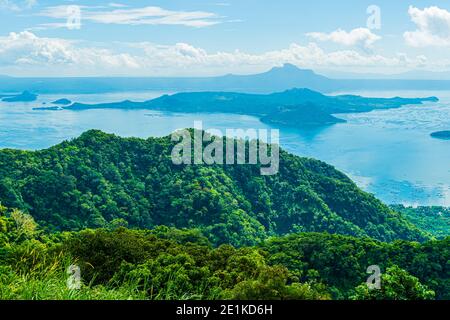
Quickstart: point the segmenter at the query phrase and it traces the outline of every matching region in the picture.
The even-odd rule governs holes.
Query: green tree
[[[13,209],[10,215],[16,226],[16,241],[23,237],[27,239],[31,239],[37,232],[38,223],[36,223],[31,215],[23,213],[23,212],[17,209]]]
[[[406,271],[397,266],[393,266],[387,269],[386,273],[381,276],[381,289],[370,289],[366,283],[362,284],[355,289],[355,293],[351,298],[354,300],[430,300],[435,298],[435,291],[430,290],[424,285],[421,284],[417,278],[411,275]]]
[[[227,297],[234,300],[327,300],[331,298],[324,286],[307,283],[295,283],[288,285],[289,272],[285,267],[279,266],[275,266],[273,267],[267,267],[262,271],[257,279],[248,280],[240,282],[231,290],[226,295]]]

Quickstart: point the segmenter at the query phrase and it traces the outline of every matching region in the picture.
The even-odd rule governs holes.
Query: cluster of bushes
[[[122,227],[47,234],[41,230],[29,215],[13,209],[0,219],[0,299],[152,299],[156,300],[201,299],[416,299],[449,299],[450,286],[449,239],[422,244],[406,242],[382,243],[366,238],[358,238],[317,233],[303,233],[269,239],[257,246],[236,248],[230,245],[213,246],[199,230],[177,229],[166,227],[159,227],[152,230],[132,230]],[[368,276],[365,272],[369,264],[379,264],[383,271],[382,290],[368,290],[365,282]],[[81,273],[81,288],[77,290],[69,288],[67,282],[71,275],[67,272],[70,265],[79,266]]]
[[[151,231],[131,230],[121,227],[114,230],[101,229],[67,233],[43,234],[33,228],[22,231],[23,226],[15,220],[19,218],[16,211],[16,216],[8,219],[0,218],[0,225],[6,226],[1,233],[2,239],[0,250],[0,299],[70,299],[74,298],[107,299],[254,299],[329,299],[329,295],[322,285],[315,283],[299,283],[291,281],[288,269],[281,265],[268,265],[266,253],[257,247],[235,248],[227,244],[214,249],[197,230],[179,230],[163,227]],[[67,271],[70,265],[77,265],[81,270],[82,285],[80,290],[71,290],[67,285],[68,275]],[[20,214],[28,219],[28,215]]]

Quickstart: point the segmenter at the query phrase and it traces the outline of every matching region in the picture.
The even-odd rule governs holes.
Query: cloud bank
[[[30,9],[36,5],[37,4],[37,0],[0,0],[0,9],[6,10],[17,11],[21,11],[25,10]]]
[[[112,3],[108,7],[96,6],[78,6],[81,12],[81,20],[97,23],[104,24],[137,25],[181,25],[191,27],[206,27],[221,23],[220,19],[215,13],[200,11],[173,11],[154,6],[150,6],[139,8],[128,8],[122,4]],[[63,5],[44,8],[38,15],[50,18],[64,20],[61,22],[47,24],[44,26],[57,26],[64,27],[64,23],[68,18],[73,10],[73,6]]]
[[[412,6],[410,6],[408,12],[412,21],[416,24],[417,30],[405,32],[403,35],[407,45],[414,47],[426,47],[430,46],[441,47],[450,46],[450,12],[435,6],[429,7],[422,10]]]
[[[361,46],[365,48],[371,48],[373,44],[377,41],[381,39],[381,37],[375,34],[370,30],[366,28],[356,28],[349,32],[339,29],[330,33],[326,33],[316,32],[308,33],[307,36],[319,41],[328,41],[336,43],[341,45],[348,46]]]
[[[276,65],[284,63],[291,63],[305,68],[322,69],[330,68],[337,69],[341,68],[347,70],[353,68],[414,68],[431,65],[425,56],[410,57],[405,54],[399,54],[391,56],[363,53],[353,50],[326,51],[315,43],[303,45],[295,43],[284,49],[263,52],[258,54],[252,54],[240,51],[218,52],[210,52],[186,43],[178,43],[171,45],[162,45],[146,42],[120,44],[114,49],[105,49],[105,45],[96,46],[80,41],[70,41],[58,38],[47,38],[39,37],[28,31],[17,33],[11,33],[5,37],[0,37],[0,72],[12,74],[55,75],[125,75],[156,76],[225,74],[231,72],[239,73],[261,71]]]

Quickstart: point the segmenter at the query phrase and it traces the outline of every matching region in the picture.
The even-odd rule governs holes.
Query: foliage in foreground
[[[368,239],[317,233],[304,233],[272,238],[258,246],[238,248],[227,245],[215,247],[197,230],[181,230],[165,227],[159,227],[153,230],[131,230],[121,227],[109,230],[104,229],[48,234],[42,232],[28,215],[15,211],[9,218],[0,217],[0,299],[166,299],[329,299],[333,298],[382,299],[449,299],[450,277],[450,238],[440,241],[433,241],[422,244],[402,241],[389,244]],[[366,268],[372,264],[379,264],[386,273],[383,277],[385,292],[366,292],[361,284],[367,279]],[[82,284],[80,290],[69,290],[67,286],[69,265],[78,265],[81,269]]]
[[[418,281],[419,280],[397,266],[394,266],[387,269],[386,273],[381,276],[381,286],[380,290],[370,290],[366,283],[356,287],[355,294],[351,298],[354,300],[429,300],[435,298],[435,292],[429,289]]]

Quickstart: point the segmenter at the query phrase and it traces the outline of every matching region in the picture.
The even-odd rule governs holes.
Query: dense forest
[[[323,162],[299,157],[281,151],[279,174],[270,176],[260,176],[260,165],[174,165],[170,157],[174,144],[169,137],[143,139],[123,138],[97,131],[88,131],[78,138],[45,150],[33,152],[13,150],[0,150],[0,201],[7,207],[20,209],[32,215],[39,224],[51,231],[78,230],[119,225],[135,228],[151,228],[161,225],[179,228],[200,228],[214,245],[229,244],[237,246],[257,244],[268,237],[296,232],[324,232],[357,236],[369,236],[384,242],[399,239],[423,241],[429,238],[426,234],[371,195],[362,191],[346,176]]]
[[[425,232],[429,233],[438,239],[442,239],[446,237],[450,236],[450,208],[436,206],[428,207],[419,207],[415,208],[411,207],[407,207],[400,205],[396,205],[391,208],[400,213],[407,219],[411,221],[412,223]]]
[[[431,241],[421,244],[402,241],[385,243],[366,238],[359,238],[321,233],[302,233],[268,239],[257,246],[236,248],[230,245],[213,246],[198,230],[180,230],[163,226],[152,230],[130,230],[123,227],[47,234],[42,231],[29,215],[3,207],[1,212],[9,217],[0,217],[0,299],[244,299],[311,299],[315,300],[338,299],[398,299],[449,299],[450,287],[450,238],[440,241]],[[382,289],[370,291],[365,283],[367,278],[366,267],[378,263],[382,269]],[[76,290],[70,289],[67,284],[71,277],[67,272],[72,265],[80,267],[80,287]]]
[[[323,162],[295,156],[281,150],[279,174],[271,176],[260,176],[260,165],[173,165],[170,153],[175,143],[169,137],[144,139],[123,138],[97,131],[89,131],[78,138],[41,151],[0,150],[0,299],[314,299],[450,299],[450,238],[434,239],[437,234],[422,226],[418,229],[404,213],[399,213],[358,188],[348,177]],[[378,265],[382,272],[382,290],[369,290],[366,284],[368,266]],[[70,289],[68,282],[73,275],[67,271],[75,266],[80,268],[81,281],[79,290]]]

